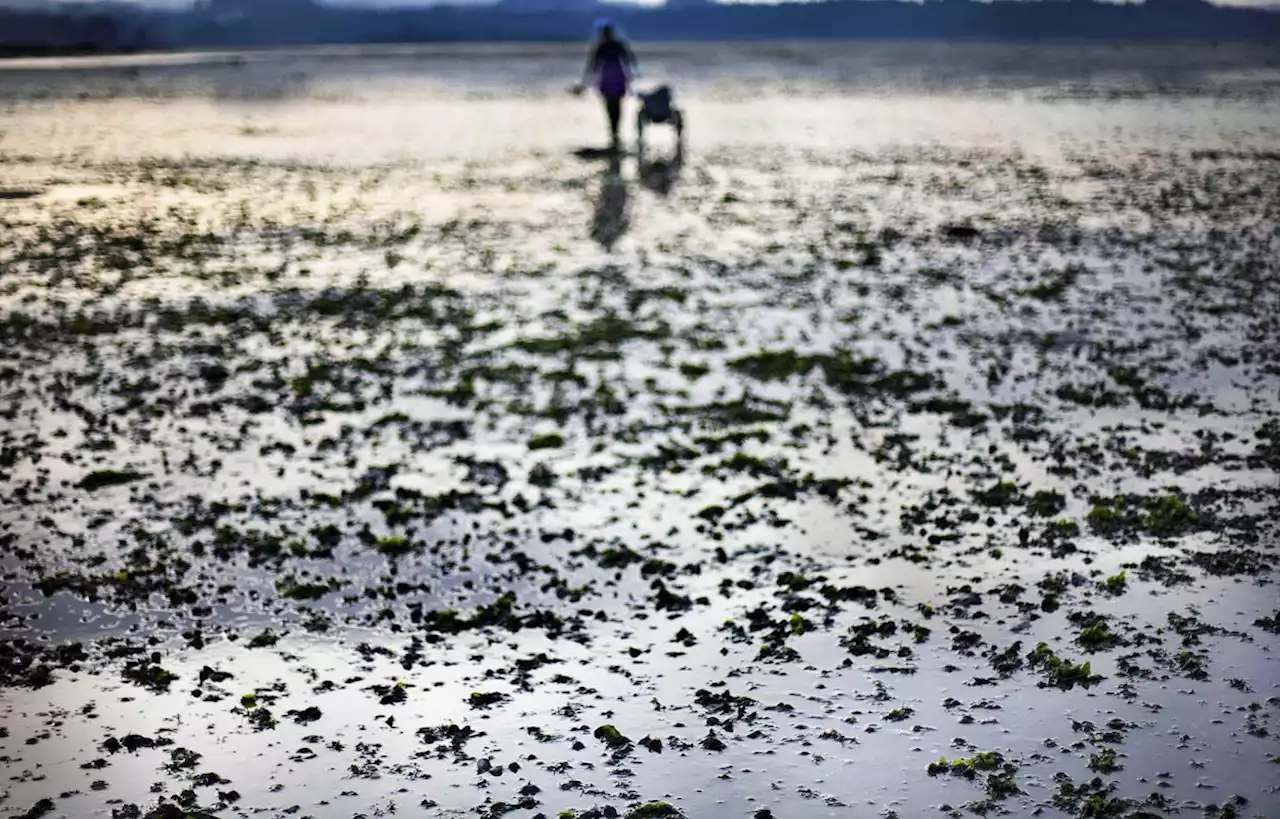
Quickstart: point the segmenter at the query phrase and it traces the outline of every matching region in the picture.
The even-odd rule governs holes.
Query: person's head
[[[611,21],[605,18],[602,18],[596,21],[596,28],[601,41],[610,41],[614,39],[614,27]]]

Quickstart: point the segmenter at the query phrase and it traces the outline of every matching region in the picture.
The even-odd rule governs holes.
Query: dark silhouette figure
[[[596,87],[602,98],[608,119],[612,146],[618,146],[623,100],[627,93],[637,61],[629,46],[616,37],[613,25],[607,19],[596,22],[600,39],[588,58],[584,73],[583,86],[594,76]]]
[[[606,171],[602,175],[601,181],[595,204],[590,233],[592,238],[606,250],[611,250],[619,239],[624,235],[629,226],[628,195],[626,184],[621,175],[621,157],[615,154],[610,157]]]

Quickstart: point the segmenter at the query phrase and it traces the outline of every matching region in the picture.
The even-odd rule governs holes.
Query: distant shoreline
[[[72,45],[68,46],[57,45],[8,43],[0,43],[0,60],[11,59],[24,59],[44,57],[52,58],[78,56],[109,56],[141,53],[141,49],[131,48],[109,48],[91,44]]]
[[[72,58],[108,58],[112,57],[259,53],[375,49],[412,49],[416,47],[536,46],[577,45],[583,43],[580,37],[531,37],[495,39],[388,41],[353,41],[233,46],[224,44],[141,47],[106,47],[90,44],[66,46],[38,44],[0,44],[0,66],[9,61]],[[1277,42],[1271,37],[1217,39],[1209,38],[1117,38],[1086,36],[1064,37],[1029,37],[1007,38],[983,36],[951,36],[945,37],[868,35],[864,36],[765,38],[712,38],[657,40],[647,38],[641,41],[648,47],[681,46],[704,44],[715,45],[781,46],[805,44],[869,43],[882,42],[904,43],[991,44],[1015,45],[1019,44],[1132,47],[1167,47],[1193,45],[1198,47],[1269,46]]]
[[[819,41],[1095,43],[1116,41],[1158,43],[1257,43],[1269,46],[1280,41],[1280,11],[1214,4],[1206,0],[1144,0],[1140,3],[1118,3],[1113,0],[1063,0],[1059,2],[990,2],[986,0],[779,0],[773,3],[726,3],[698,0],[657,7],[547,0],[528,10],[516,0],[500,0],[495,8],[446,4],[427,7],[402,7],[368,8],[309,0],[209,0],[185,10],[106,4],[24,11],[0,6],[0,58],[96,56],[176,49],[261,48],[351,45],[570,43],[587,41],[593,17],[606,12],[629,39],[647,43],[675,40],[700,43],[814,42]]]

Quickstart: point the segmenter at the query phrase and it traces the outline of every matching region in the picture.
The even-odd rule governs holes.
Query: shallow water
[[[339,49],[0,63],[0,542],[3,546],[3,810],[16,816],[141,816],[168,802],[225,816],[534,815],[727,817],[972,814],[1273,816],[1277,811],[1277,445],[1280,65],[1263,47],[979,46],[926,44],[643,48],[647,81],[671,80],[691,125],[682,151],[661,128],[614,167],[594,150],[604,123],[595,103],[563,94],[581,55],[564,47]]]

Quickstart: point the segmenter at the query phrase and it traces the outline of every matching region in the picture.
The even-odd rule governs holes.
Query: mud
[[[0,531],[4,575],[0,810],[11,816],[212,816],[753,817],[986,815],[1268,817],[1280,812],[1277,568],[1280,513],[1280,276],[1277,70],[1250,49],[1114,56],[1092,76],[1062,73],[1079,52],[1048,49],[1041,70],[1004,71],[962,46],[928,52],[953,79],[930,85],[895,57],[874,78],[811,70],[792,49],[740,54],[746,75],[674,47],[656,52],[652,72],[673,76],[692,125],[682,153],[660,132],[616,164],[581,149],[604,129],[594,108],[554,94],[576,52],[524,50],[493,72],[397,50],[0,67],[0,408]]]

